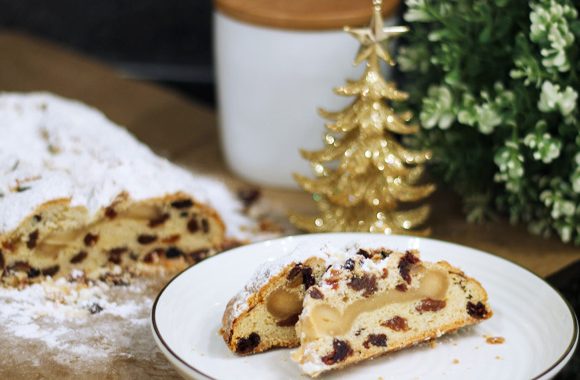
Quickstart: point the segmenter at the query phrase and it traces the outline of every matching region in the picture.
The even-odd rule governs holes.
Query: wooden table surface
[[[227,170],[220,151],[215,112],[170,91],[154,85],[123,79],[121,75],[105,65],[63,49],[50,43],[15,33],[1,33],[0,38],[0,91],[49,91],[65,97],[77,99],[100,109],[115,122],[125,126],[141,140],[149,145],[157,152],[186,167],[221,178],[234,188],[246,184]],[[545,239],[528,234],[524,227],[512,226],[505,220],[483,225],[466,224],[457,199],[441,191],[432,198],[433,212],[431,223],[434,238],[462,244],[487,251],[515,262],[542,276],[552,274],[580,258],[580,248],[563,244],[556,239]],[[295,211],[310,212],[315,210],[308,194],[292,190],[263,189],[264,198]]]

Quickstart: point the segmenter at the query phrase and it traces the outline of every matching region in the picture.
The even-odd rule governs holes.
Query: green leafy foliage
[[[433,172],[437,178],[450,185],[462,196],[469,220],[479,220],[497,212],[508,214],[513,223],[526,223],[531,232],[545,236],[555,233],[564,241],[580,244],[580,113],[578,92],[580,88],[580,21],[578,17],[579,2],[568,0],[534,0],[527,2],[512,0],[457,0],[451,1],[407,0],[405,18],[412,30],[403,42],[399,52],[400,70],[405,73],[407,90],[410,94],[410,103],[423,127],[422,133],[410,144],[430,148],[434,153]]]

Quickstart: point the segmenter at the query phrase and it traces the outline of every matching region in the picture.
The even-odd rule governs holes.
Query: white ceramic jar
[[[357,78],[362,74],[363,66],[354,67],[352,63],[359,45],[357,41],[339,28],[320,30],[292,30],[257,24],[238,19],[220,10],[219,3],[214,16],[214,40],[221,142],[226,161],[230,169],[243,178],[257,184],[278,187],[297,187],[291,176],[295,172],[311,176],[310,164],[300,156],[299,149],[304,148],[309,150],[321,148],[325,120],[318,115],[317,108],[321,107],[330,110],[339,110],[352,102],[352,98],[339,97],[331,89],[344,83],[347,78]],[[370,0],[367,5],[370,13]]]

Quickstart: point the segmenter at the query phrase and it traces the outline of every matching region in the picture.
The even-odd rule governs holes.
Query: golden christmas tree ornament
[[[430,151],[412,151],[405,148],[397,139],[397,135],[417,134],[418,126],[409,123],[413,116],[409,112],[396,113],[388,102],[406,100],[409,95],[397,89],[395,84],[384,79],[381,73],[380,60],[392,66],[396,64],[388,51],[388,44],[391,39],[409,31],[405,26],[384,27],[381,12],[382,0],[373,0],[373,12],[370,27],[353,29],[345,27],[346,31],[359,41],[361,45],[354,62],[355,66],[366,61],[366,69],[359,80],[348,80],[346,84],[333,90],[339,95],[356,97],[352,104],[337,113],[320,110],[320,115],[331,121],[325,125],[328,132],[324,138],[325,147],[318,151],[301,151],[303,158],[310,161],[316,177],[310,178],[295,174],[294,178],[305,191],[311,193],[319,209],[319,216],[291,215],[291,222],[299,228],[311,232],[347,231],[428,234],[430,230],[422,227],[428,218],[430,209],[428,205],[412,206],[429,195],[436,189],[433,184],[419,184],[426,163],[431,157]]]

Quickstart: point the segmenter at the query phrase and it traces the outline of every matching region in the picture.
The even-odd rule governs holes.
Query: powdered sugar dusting
[[[135,378],[152,377],[177,378],[169,363],[160,359],[161,354],[156,349],[150,335],[149,318],[154,296],[167,278],[133,278],[129,286],[114,286],[98,281],[87,285],[80,279],[74,282],[61,278],[57,280],[48,279],[21,289],[0,288],[0,333],[2,340],[0,347],[0,378],[37,378],[54,377],[57,370],[90,378]],[[140,363],[151,363],[145,368],[141,367]]]
[[[0,235],[16,228],[21,221],[43,203],[55,199],[70,199],[72,206],[85,206],[93,217],[101,208],[109,206],[120,193],[127,192],[133,200],[137,201],[179,192],[190,194],[197,200],[208,204],[215,208],[224,220],[230,235],[234,237],[245,237],[242,227],[251,223],[239,211],[243,208],[222,183],[213,179],[193,174],[157,156],[125,130],[109,120],[100,112],[79,102],[64,99],[47,93],[15,94],[0,94],[0,115],[2,135],[0,142]]]

